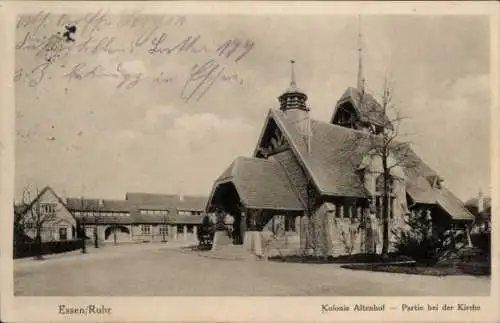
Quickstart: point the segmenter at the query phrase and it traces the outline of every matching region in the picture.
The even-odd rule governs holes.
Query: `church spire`
[[[360,92],[364,92],[365,88],[365,80],[363,70],[363,45],[362,41],[361,24],[361,17],[359,14],[358,19],[358,67],[357,84],[357,88]]]
[[[291,78],[289,87],[278,99],[280,102],[280,109],[284,112],[291,110],[309,111],[309,110],[306,104],[307,99],[307,95],[297,87],[295,73],[295,60],[290,60],[291,66]]]
[[[280,103],[280,109],[284,114],[289,123],[293,124],[302,136],[303,134],[308,153],[310,153],[311,149],[311,121],[309,115],[309,109],[306,103],[308,96],[297,87],[295,72],[295,60],[290,60],[291,68],[291,73],[290,86],[278,99]]]

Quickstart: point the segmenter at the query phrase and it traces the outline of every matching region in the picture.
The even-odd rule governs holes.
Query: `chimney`
[[[478,200],[478,212],[481,213],[484,211],[484,197],[482,191],[482,190],[479,191]]]
[[[101,199],[99,199],[98,203],[99,207],[103,207],[104,205],[104,201]]]
[[[184,194],[182,190],[179,194],[179,198],[182,203],[184,200]]]

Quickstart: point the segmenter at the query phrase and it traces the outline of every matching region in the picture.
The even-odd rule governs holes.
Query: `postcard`
[[[491,213],[498,208],[498,3],[281,2],[74,2],[4,2],[0,7],[2,30],[1,125],[0,146],[1,202],[2,318],[9,322],[276,321],[498,321],[498,301],[498,222]]]

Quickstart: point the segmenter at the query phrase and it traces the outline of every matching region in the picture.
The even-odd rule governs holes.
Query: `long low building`
[[[66,207],[85,228],[86,236],[92,240],[97,232],[98,241],[115,243],[134,242],[187,241],[196,241],[197,228],[202,222],[207,198],[200,196],[190,196],[146,193],[127,193],[125,200],[118,200],[87,198],[66,198]]]

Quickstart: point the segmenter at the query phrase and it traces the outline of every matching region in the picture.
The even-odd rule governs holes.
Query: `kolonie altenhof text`
[[[353,306],[349,306],[344,304],[340,305],[328,304],[322,304],[321,309],[322,313],[333,312],[359,311],[365,311],[369,312],[376,311],[384,311],[385,309],[385,304],[379,304],[381,305],[373,304],[368,305],[364,304],[357,304]]]

